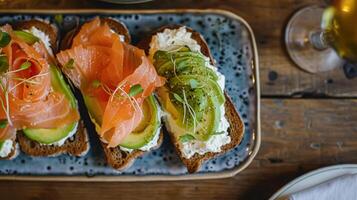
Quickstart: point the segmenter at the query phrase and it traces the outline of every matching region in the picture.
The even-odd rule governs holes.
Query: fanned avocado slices
[[[178,110],[179,116],[176,120],[177,124],[186,131],[185,136],[189,135],[189,138],[205,141],[215,134],[221,117],[220,107],[225,103],[225,98],[223,92],[217,82],[218,78],[217,74],[211,69],[206,66],[207,60],[200,52],[192,52],[188,47],[183,47],[175,51],[157,51],[154,56],[154,65],[158,72],[158,74],[167,78],[167,82],[165,86],[169,95],[165,95],[163,106],[168,105],[173,105],[169,108],[164,108],[169,112],[173,109],[175,109],[175,114]],[[168,104],[167,101],[171,102]]]

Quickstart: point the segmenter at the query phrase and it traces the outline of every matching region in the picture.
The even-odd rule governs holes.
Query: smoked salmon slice
[[[157,74],[155,68],[145,55],[144,51],[134,46],[120,41],[120,36],[112,31],[106,23],[102,24],[99,18],[96,18],[82,26],[78,34],[74,37],[71,48],[63,51],[57,54],[57,59],[62,66],[63,71],[80,90],[84,94],[95,98],[103,108],[101,128],[99,134],[104,142],[108,143],[108,147],[115,147],[119,145],[127,135],[131,133],[139,124],[143,116],[142,109],[142,104],[145,98],[152,94],[153,91],[164,84],[165,79]],[[129,95],[131,87],[138,85],[142,88],[143,91],[133,96]],[[68,67],[68,64],[73,60],[73,66]]]
[[[62,93],[54,91],[51,84],[50,64],[53,64],[54,58],[46,49],[42,41],[37,42],[32,45],[30,45],[15,36],[10,25],[5,25],[0,29],[10,35],[11,41],[5,47],[1,49],[2,56],[6,56],[8,64],[8,69],[1,74],[0,95],[1,104],[0,115],[0,120],[7,125],[0,129],[0,141],[15,137],[16,131],[26,128],[57,128],[79,120],[79,114],[76,108],[72,107],[68,99]]]

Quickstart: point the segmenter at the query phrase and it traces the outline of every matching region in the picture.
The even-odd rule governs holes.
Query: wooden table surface
[[[22,0],[0,5],[3,8],[38,8],[42,9],[79,8],[159,9],[172,8],[217,8],[229,10],[245,18],[254,30],[258,45],[260,60],[260,74],[262,97],[261,105],[262,143],[260,151],[254,160],[248,168],[233,178],[218,180],[169,182],[123,183],[71,183],[51,182],[47,183],[35,182],[0,182],[0,189],[1,199],[21,198],[30,199],[95,199],[99,198],[104,199],[209,199],[266,199],[282,186],[296,177],[316,168],[335,164],[348,163],[357,163],[357,99],[357,79],[347,80],[341,69],[315,75],[309,74],[299,69],[290,61],[284,48],[283,37],[285,25],[292,13],[303,6],[322,2],[318,0],[228,0],[224,1],[214,0],[197,1],[191,0],[174,1],[168,0],[157,0],[153,2],[135,5],[116,5],[96,2],[92,0],[78,0],[74,1],[66,0]]]

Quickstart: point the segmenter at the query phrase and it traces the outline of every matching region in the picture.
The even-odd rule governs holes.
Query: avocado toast
[[[165,26],[156,31],[150,36],[146,38],[139,43],[139,47],[145,49],[152,61],[159,75],[164,76],[167,80],[166,85],[158,89],[158,97],[164,113],[165,126],[169,133],[172,141],[175,146],[179,156],[187,168],[190,173],[198,171],[203,162],[232,149],[239,144],[242,138],[244,130],[243,123],[233,104],[224,89],[225,78],[214,66],[214,60],[211,55],[207,44],[201,35],[189,28],[182,26]]]
[[[0,116],[3,124],[3,133],[7,132],[16,137],[22,151],[27,154],[33,156],[55,156],[59,154],[66,153],[77,156],[81,156],[87,152],[89,148],[88,137],[81,121],[76,100],[73,94],[56,65],[53,51],[57,49],[57,28],[44,21],[36,20],[17,22],[13,27],[6,25],[1,28],[2,39],[9,38],[2,46],[2,56],[3,59],[1,75],[2,79],[1,88],[1,101],[3,106],[0,112]]]
[[[72,82],[81,92],[89,114],[98,134],[108,163],[114,168],[118,170],[122,170],[130,166],[136,158],[146,152],[159,147],[162,143],[163,135],[161,132],[161,112],[157,102],[152,93],[156,87],[163,85],[164,79],[157,75],[155,69],[146,57],[144,51],[130,45],[130,35],[125,25],[113,19],[107,18],[94,18],[94,19],[73,30],[67,34],[61,44],[61,52],[57,54],[57,59],[62,66],[62,70]]]

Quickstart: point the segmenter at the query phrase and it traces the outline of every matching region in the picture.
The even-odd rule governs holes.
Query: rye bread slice
[[[17,135],[17,139],[20,145],[21,150],[25,153],[32,156],[55,156],[63,153],[67,153],[72,155],[79,156],[85,155],[88,151],[90,147],[88,139],[88,135],[81,120],[78,125],[78,129],[72,138],[67,139],[64,145],[60,146],[50,145],[43,145],[26,137],[20,130]],[[51,47],[54,53],[57,51],[58,43],[58,30],[56,26],[42,20],[32,19],[33,20],[23,21],[19,22],[13,25],[14,29],[20,30],[29,29],[32,27],[34,27],[45,33],[50,39]]]
[[[102,142],[101,142],[104,152],[105,152],[107,161],[114,169],[119,170],[124,170],[130,167],[134,162],[137,157],[144,155],[145,151],[137,150],[133,150],[131,153],[121,150],[120,147],[111,148],[107,148],[107,144]],[[158,149],[161,145],[163,141],[163,133],[161,130],[160,135],[156,146],[151,149],[150,148],[150,152],[152,150]]]
[[[107,148],[107,144],[100,140],[100,142],[106,157],[107,163],[115,169],[118,170],[123,170],[131,166],[134,162],[136,158],[144,154],[146,152],[139,150],[135,150],[129,153],[120,149],[120,147],[111,148]],[[131,37],[129,31],[124,24],[114,19],[110,18],[101,18],[101,23],[107,23],[112,30],[118,34],[124,36],[124,40],[127,44],[131,42]],[[61,50],[69,49],[72,45],[72,41],[73,39],[79,31],[81,27],[77,27],[66,34],[60,45]],[[150,150],[155,149],[160,147],[162,143],[163,139],[163,134],[161,131],[157,145]]]
[[[32,140],[28,139],[23,133],[24,132],[19,132],[17,136],[20,147],[23,152],[29,155],[34,156],[55,156],[66,153],[70,155],[77,156],[81,156],[85,155],[88,151],[90,146],[89,145],[89,140],[87,132],[82,121],[80,121],[78,125],[78,129],[76,133],[72,137],[68,138],[62,146],[52,145],[44,145]]]
[[[16,143],[16,139],[12,139],[13,143],[11,151],[7,156],[8,157],[6,157],[1,158],[0,156],[0,160],[10,160],[14,159],[18,156],[19,152],[19,146],[17,142]]]
[[[225,104],[225,115],[230,125],[228,132],[231,138],[231,142],[221,147],[221,152],[209,152],[202,155],[197,153],[193,155],[190,159],[186,159],[183,155],[181,149],[180,144],[174,133],[169,133],[171,139],[180,158],[187,168],[189,173],[193,173],[198,171],[204,162],[217,156],[223,154],[237,146],[241,141],[243,137],[244,129],[244,124],[235,107],[227,93],[225,92],[226,101]],[[195,31],[190,28],[186,27],[187,31],[192,33],[191,38],[195,40],[201,46],[201,50],[202,54],[209,58],[212,65],[214,65],[215,61],[211,54],[208,46],[201,34]],[[160,28],[152,33],[147,37],[142,40],[138,45],[140,48],[144,49],[148,55],[150,47],[151,38],[158,33],[162,32],[166,29],[177,29],[183,26],[180,25],[168,25]],[[166,127],[168,127],[167,120],[165,123]]]

